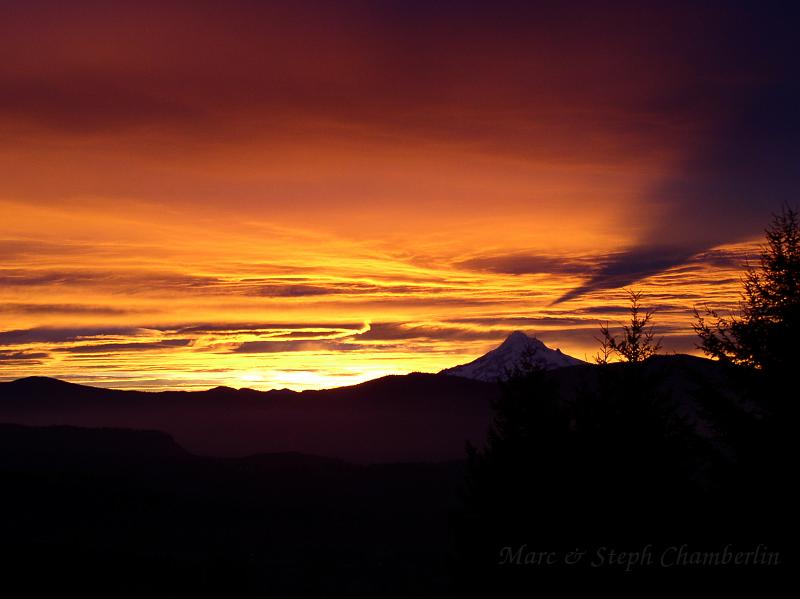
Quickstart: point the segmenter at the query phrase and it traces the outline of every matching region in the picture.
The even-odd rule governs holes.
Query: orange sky
[[[328,387],[411,370],[434,371],[475,357],[521,328],[579,358],[593,354],[599,320],[619,320],[626,285],[641,288],[656,307],[667,350],[692,351],[690,307],[707,302],[719,308],[734,305],[742,263],[776,206],[795,185],[752,158],[770,151],[773,122],[751,117],[749,98],[765,96],[778,116],[796,89],[784,90],[783,46],[747,53],[765,33],[751,23],[742,35],[741,15],[704,11],[638,10],[625,5],[591,12],[575,7],[532,10],[531,4],[421,3],[86,2],[14,2],[0,28],[0,248],[0,379],[40,374],[119,387]],[[553,303],[578,287],[572,300]]]

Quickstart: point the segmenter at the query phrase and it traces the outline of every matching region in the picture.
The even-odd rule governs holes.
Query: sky
[[[299,1],[2,1],[0,12],[0,381],[36,374],[118,388],[318,388],[351,384],[387,374],[439,370],[484,354],[513,330],[523,330],[577,358],[592,359],[600,322],[625,320],[626,289],[642,290],[667,351],[697,353],[691,327],[693,306],[735,310],[743,267],[757,261],[759,240],[773,213],[800,198],[800,132],[797,15],[791,2],[641,2]]]

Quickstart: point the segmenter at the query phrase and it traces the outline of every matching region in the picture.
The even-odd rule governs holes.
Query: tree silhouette
[[[700,339],[698,346],[710,357],[738,367],[729,369],[747,402],[739,407],[718,399],[706,404],[733,457],[728,474],[728,488],[741,497],[750,497],[751,504],[757,507],[766,529],[779,530],[789,518],[796,518],[796,497],[790,472],[795,468],[797,404],[786,391],[796,385],[795,366],[799,356],[797,341],[800,330],[800,219],[796,210],[784,205],[781,212],[775,215],[765,231],[766,244],[762,245],[758,266],[748,266],[743,277],[739,312],[723,318],[707,307],[703,316],[696,308],[694,328]]]
[[[524,570],[500,566],[498,559],[504,547],[518,547],[525,543],[540,551],[556,550],[564,541],[563,536],[575,524],[570,503],[583,495],[574,491],[576,480],[573,435],[569,408],[565,403],[553,378],[543,369],[534,366],[515,369],[510,378],[502,382],[500,395],[493,403],[493,420],[484,446],[479,449],[467,444],[468,459],[462,509],[457,518],[456,570],[461,596],[507,596],[499,589],[516,586],[515,575],[526,575]]]
[[[706,307],[704,316],[695,308],[696,321],[693,326],[700,339],[699,348],[712,358],[764,370],[782,371],[795,362],[798,354],[797,341],[800,330],[800,224],[797,211],[787,206],[774,218],[766,231],[766,245],[762,246],[758,267],[748,267],[743,280],[739,314],[722,317],[714,310]]]
[[[655,340],[654,328],[651,323],[654,311],[643,309],[641,305],[642,291],[627,290],[630,302],[630,323],[622,325],[623,333],[619,339],[610,332],[608,323],[600,326],[601,338],[596,338],[601,344],[601,350],[595,357],[595,361],[599,364],[606,364],[614,353],[624,361],[632,363],[640,363],[658,352],[661,347],[661,340]]]
[[[608,322],[606,322],[605,325],[601,325],[601,338],[595,337],[595,338],[600,344],[600,348],[594,357],[595,363],[599,365],[606,365],[610,363],[611,359],[615,352],[611,344],[612,337],[609,333]]]

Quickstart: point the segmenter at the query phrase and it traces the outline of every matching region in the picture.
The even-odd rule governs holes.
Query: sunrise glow
[[[753,161],[760,138],[729,151],[748,103],[729,100],[747,96],[773,55],[728,59],[730,39],[706,35],[704,10],[691,23],[667,8],[646,12],[618,9],[588,15],[571,10],[477,16],[474,9],[369,7],[241,2],[221,10],[211,3],[158,2],[90,4],[36,2],[17,6],[2,17],[0,88],[0,381],[38,374],[118,388],[204,388],[212,386],[301,389],[340,386],[394,373],[431,372],[477,357],[519,328],[582,360],[595,354],[598,323],[622,319],[626,288],[640,288],[655,309],[665,351],[696,353],[690,310],[706,301],[721,309],[736,307],[742,265],[756,255],[763,224],[790,189]],[[787,108],[759,95],[777,120]],[[717,64],[713,86],[696,65]]]

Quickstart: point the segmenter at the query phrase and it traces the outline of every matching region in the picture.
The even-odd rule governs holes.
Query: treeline
[[[725,316],[709,308],[695,310],[698,347],[715,360],[706,370],[684,371],[677,357],[656,357],[661,345],[653,329],[653,312],[643,307],[641,293],[630,291],[630,321],[615,335],[606,323],[600,327],[597,367],[579,380],[575,394],[564,394],[563,378],[531,367],[512,374],[494,407],[494,423],[483,448],[468,447],[469,464],[462,508],[457,516],[453,563],[461,593],[504,596],[501,591],[530,591],[546,577],[577,574],[610,575],[623,569],[607,561],[600,567],[589,557],[603,551],[634,555],[646,548],[655,556],[678,546],[700,555],[727,550],[772,552],[771,564],[749,563],[736,571],[747,575],[776,573],[787,559],[787,527],[793,515],[794,432],[795,388],[793,370],[797,365],[800,316],[800,229],[797,212],[786,207],[769,225],[759,264],[745,270],[739,313]],[[666,568],[655,558],[632,569],[662,576],[730,575],[734,564],[723,567],[686,564],[680,568]],[[681,387],[692,392],[674,393],[676,378],[694,377]]]

